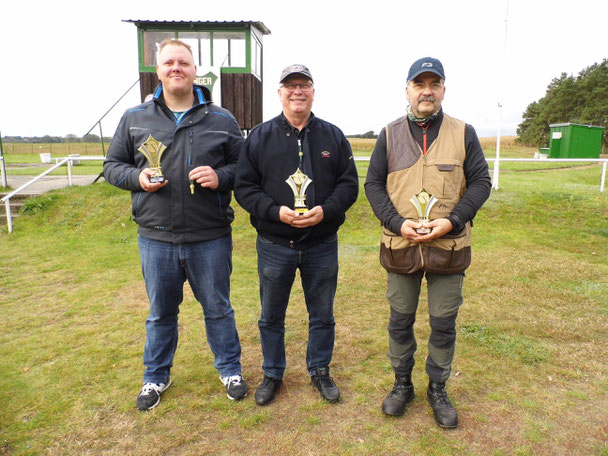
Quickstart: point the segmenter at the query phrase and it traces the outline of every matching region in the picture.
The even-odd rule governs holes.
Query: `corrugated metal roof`
[[[602,126],[598,126],[586,124],[570,123],[558,123],[554,124],[550,124],[549,126],[550,128],[555,127],[559,127],[578,126],[590,128],[599,128],[603,129],[603,127]]]
[[[167,25],[173,24],[178,25],[189,25],[191,26],[202,25],[252,25],[265,35],[271,34],[271,31],[265,26],[263,22],[257,21],[167,21],[145,20],[126,19],[121,21],[133,23],[138,27],[141,25],[151,26],[160,24]]]

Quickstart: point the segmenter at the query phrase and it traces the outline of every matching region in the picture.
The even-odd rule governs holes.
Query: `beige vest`
[[[418,214],[410,199],[424,189],[438,200],[430,212],[430,220],[447,217],[462,197],[467,187],[463,167],[466,154],[465,143],[465,123],[444,114],[438,136],[425,155],[411,133],[407,116],[395,120],[386,127],[386,149],[388,165],[387,192],[399,214],[408,219],[418,219]],[[413,273],[421,269],[432,273],[451,274],[462,272],[469,266],[471,259],[471,223],[467,223],[465,229],[457,236],[447,235],[424,244],[415,244],[384,228],[382,234],[380,258],[382,264],[388,271],[405,274]]]

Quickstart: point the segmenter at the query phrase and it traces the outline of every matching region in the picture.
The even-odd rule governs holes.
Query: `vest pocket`
[[[443,158],[440,162],[436,162],[430,165],[428,169],[427,181],[424,186],[436,197],[456,201],[460,199],[460,194],[461,186],[464,181],[464,174],[462,164],[457,160]]]
[[[422,267],[422,261],[418,246],[414,245],[400,249],[394,249],[382,242],[380,248],[380,263],[387,271],[402,274],[410,274],[420,270]]]
[[[422,254],[424,262],[424,270],[428,272],[439,274],[454,274],[463,272],[468,268],[471,262],[471,257],[470,236],[467,235],[467,228],[457,235],[446,236],[433,240],[431,244],[422,246]]]

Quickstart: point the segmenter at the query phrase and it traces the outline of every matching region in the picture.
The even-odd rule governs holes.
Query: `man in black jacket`
[[[241,348],[229,295],[232,266],[231,223],[234,217],[230,202],[236,164],[243,139],[239,126],[230,112],[213,104],[208,89],[194,85],[196,69],[189,45],[177,40],[165,40],[161,45],[157,70],[161,82],[152,99],[126,112],[120,122],[104,163],[104,177],[111,184],[132,192],[133,219],[138,223],[139,245],[143,274],[151,308],[146,323],[147,336],[144,352],[144,385],[137,399],[137,408],[147,411],[159,404],[161,393],[172,384],[170,374],[178,338],[178,318],[179,306],[183,299],[183,284],[187,280],[204,311],[207,339],[215,358],[215,364],[230,399],[242,399],[247,393],[247,385],[241,376]]]
[[[285,315],[296,270],[300,271],[309,318],[309,331],[306,361],[311,381],[326,401],[338,402],[339,390],[329,375],[334,343],[335,327],[333,305],[337,283],[338,257],[337,231],[345,219],[345,212],[356,200],[358,193],[358,177],[349,142],[337,127],[314,116],[311,110],[314,97],[313,77],[304,65],[291,65],[282,72],[278,93],[283,106],[283,113],[253,129],[244,144],[238,164],[235,185],[235,196],[240,205],[250,213],[251,222],[258,232],[257,245],[261,306],[259,325],[263,355],[264,378],[255,395],[257,404],[266,405],[274,399],[281,385],[286,365],[284,336],[285,330]]]

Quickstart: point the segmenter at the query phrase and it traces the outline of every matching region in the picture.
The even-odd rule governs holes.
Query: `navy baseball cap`
[[[423,57],[412,64],[409,70],[407,81],[408,82],[412,80],[422,73],[429,72],[433,73],[439,76],[440,78],[445,79],[445,75],[443,66],[441,62],[437,59],[430,57]]]
[[[281,83],[288,77],[294,74],[302,75],[309,79],[313,82],[313,79],[309,69],[305,66],[300,64],[294,64],[287,67],[283,70],[281,75],[280,82]]]

